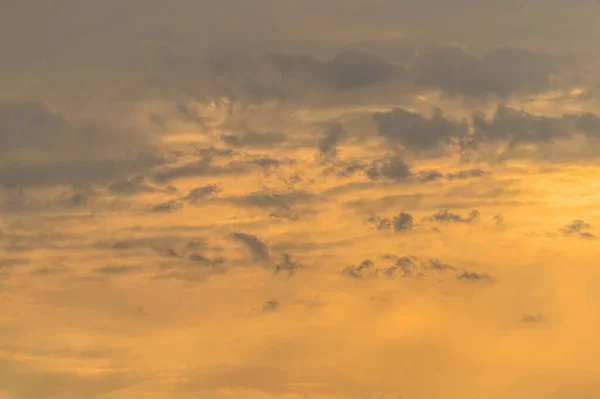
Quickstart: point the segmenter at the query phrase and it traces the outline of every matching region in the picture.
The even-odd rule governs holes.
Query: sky
[[[598,266],[600,227],[600,29],[600,2],[592,0],[176,0],[172,2],[153,0],[0,0],[0,395],[4,399],[599,399],[600,270]]]

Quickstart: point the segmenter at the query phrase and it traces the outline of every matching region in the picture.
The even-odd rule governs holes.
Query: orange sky
[[[589,399],[598,397],[600,272],[596,264],[600,231],[600,123],[597,44],[599,3],[526,0],[518,3],[460,0],[452,7],[441,1],[336,0],[283,2],[225,0],[220,5],[178,0],[170,8],[159,2],[75,2],[59,0],[48,6],[24,0],[0,16],[0,42],[8,61],[0,69],[0,185],[0,399],[164,399],[517,399]]]

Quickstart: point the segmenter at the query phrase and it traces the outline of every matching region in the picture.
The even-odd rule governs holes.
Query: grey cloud
[[[265,242],[256,236],[244,233],[233,233],[233,238],[238,241],[242,243],[251,253],[255,261],[266,261],[270,260],[270,256],[268,247],[266,242]]]
[[[449,270],[456,270],[456,268],[450,265],[444,263],[436,259],[430,259],[429,262],[429,268],[440,271]]]
[[[263,309],[264,312],[274,312],[278,310],[279,308],[279,302],[276,300],[270,300],[264,304]]]
[[[465,271],[457,277],[459,280],[472,281],[491,281],[492,279],[488,274],[484,274],[475,272],[467,271]]]
[[[483,177],[489,175],[489,172],[485,171],[481,169],[469,169],[467,170],[461,170],[456,172],[452,172],[444,174],[440,172],[435,170],[427,171],[422,171],[417,174],[419,179],[420,180],[425,182],[439,180],[439,179],[458,180],[464,180],[472,178]]]
[[[443,113],[440,109],[434,109],[434,115],[430,118],[424,117],[423,115],[398,108],[391,111],[374,113],[372,117],[376,124],[380,135],[393,143],[400,143],[409,150],[416,151],[438,149],[467,134],[468,128],[466,122],[457,122],[445,117]]]
[[[40,103],[29,103],[0,103],[0,151],[4,154],[0,163],[0,184],[6,187],[20,187],[36,185],[79,184],[109,179],[165,162],[154,147],[155,137],[115,125],[108,125],[102,121],[69,120],[49,110]]]
[[[587,239],[595,239],[596,236],[586,231],[592,227],[591,225],[587,223],[582,220],[574,220],[573,222],[565,226],[561,230],[561,232],[566,235],[572,236],[576,236]]]
[[[109,185],[108,189],[111,193],[115,194],[128,195],[132,195],[144,193],[150,193],[161,192],[162,190],[156,187],[147,184],[144,177],[139,175],[133,177],[117,181]],[[168,191],[172,191],[172,189]]]
[[[464,217],[453,213],[446,209],[442,209],[435,214],[428,218],[427,220],[436,222],[447,223],[470,223],[475,221],[479,219],[480,213],[476,210],[471,211],[467,217]]]
[[[44,276],[64,275],[70,271],[70,269],[65,267],[45,267],[43,268],[39,268],[34,270],[29,273],[33,275]]]
[[[348,50],[337,54],[331,60],[324,62],[312,56],[299,54],[270,53],[260,57],[274,67],[282,79],[313,85],[324,85],[335,91],[341,91],[359,89],[395,79],[401,79],[405,77],[405,72],[402,67],[395,66],[385,60],[370,54],[354,50]]]
[[[181,209],[182,206],[181,203],[176,200],[169,200],[169,201],[161,203],[151,206],[150,212],[159,213],[172,212]]]
[[[416,263],[419,259],[415,257],[401,257],[396,261],[394,265],[383,269],[378,272],[387,277],[393,278],[399,275],[402,277],[410,277],[413,275],[413,271],[417,268],[417,263]]]
[[[296,271],[300,269],[305,268],[305,266],[299,263],[293,259],[291,255],[287,254],[284,254],[281,262],[275,266],[275,273],[287,272],[289,277],[296,273]]]
[[[360,279],[367,276],[365,274],[371,275],[375,272],[374,268],[374,264],[371,260],[365,259],[367,260],[362,261],[358,266],[354,265],[346,267],[342,271],[342,275],[349,277]]]
[[[154,250],[159,254],[164,257],[181,259],[182,257],[175,249],[171,248],[165,248],[155,247]]]
[[[318,146],[321,157],[325,159],[337,157],[337,146],[342,135],[343,135],[344,131],[342,127],[339,123],[335,123],[330,125],[327,129],[323,138],[319,141]]]
[[[272,217],[283,217],[295,220],[299,217],[299,212],[306,212],[310,211],[309,205],[318,198],[316,196],[307,192],[297,191],[283,193],[273,193],[257,192],[238,197],[231,197],[226,200],[244,206],[249,206],[269,210]]]
[[[557,88],[556,76],[561,72],[567,75],[565,62],[558,57],[543,53],[514,48],[501,48],[479,57],[457,47],[443,47],[418,57],[410,68],[411,77],[417,85],[433,88],[437,88],[451,95],[476,96],[492,95],[502,97],[523,92],[537,93],[551,90]]]
[[[181,166],[169,167],[164,168],[158,172],[154,173],[153,177],[156,181],[164,183],[180,178],[206,176],[215,176],[237,174],[248,171],[248,168],[244,165],[230,163],[224,166],[218,166],[212,165],[210,159],[206,159],[196,162],[188,163]]]
[[[186,253],[208,246],[203,239],[197,240],[189,241],[189,237],[183,236],[148,236],[150,237],[131,238],[119,240],[113,243],[104,241],[96,243],[95,247],[102,249],[107,249],[127,251],[128,250],[151,249],[156,253],[168,257],[180,257],[179,252],[174,249],[176,247],[182,247],[181,253]]]
[[[137,266],[108,266],[100,268],[93,269],[94,272],[106,275],[118,275],[129,274],[141,270],[141,268]]]
[[[414,221],[414,217],[408,213],[403,212],[398,215],[392,218],[384,218],[372,216],[368,219],[368,222],[375,225],[379,230],[385,230],[392,229],[396,232],[403,232],[413,230],[415,226]]]
[[[89,184],[93,182],[111,180],[133,172],[144,171],[164,163],[164,159],[147,154],[142,154],[136,157],[128,159],[106,159],[86,161],[67,161],[24,163],[11,163],[0,167],[0,185],[9,188],[16,188],[49,185],[58,185]]]
[[[513,146],[523,143],[551,143],[563,139],[573,138],[575,134],[582,134],[589,138],[600,138],[600,117],[593,113],[587,112],[579,114],[566,114],[561,117],[552,117],[532,114],[521,110],[512,109],[505,106],[499,106],[492,119],[486,120],[484,113],[476,112],[473,116],[473,125],[475,132],[473,138],[476,142],[495,141],[507,141]]]
[[[442,273],[447,271],[456,272],[457,269],[453,266],[444,263],[437,259],[425,259],[415,256],[405,256],[397,258],[393,265],[382,268],[376,268],[374,263],[367,259],[357,266],[353,265],[342,270],[342,275],[349,277],[360,279],[379,276],[383,277],[392,278],[400,277],[405,278],[416,277],[421,278],[426,276],[428,271]],[[389,256],[384,258],[389,259]]]
[[[220,139],[228,145],[234,147],[242,147],[269,148],[285,143],[286,137],[283,133],[268,133],[246,132],[238,135],[221,135]]]
[[[183,200],[195,205],[204,199],[216,194],[222,190],[218,186],[214,185],[206,185],[204,186],[196,187],[189,192],[188,195],[183,198]]]
[[[29,264],[30,260],[29,259],[17,258],[3,258],[0,262],[0,269],[5,268],[11,268],[15,266],[19,266]]]
[[[403,159],[397,156],[395,156],[386,160],[373,162],[373,163],[365,168],[364,169],[365,174],[370,178],[374,180],[384,178],[394,180],[402,180],[412,175],[409,165],[405,163]]]
[[[525,143],[548,142],[558,139],[570,137],[572,133],[561,119],[534,115],[526,112],[513,109],[503,106],[499,106],[491,122],[486,121],[482,113],[475,113],[473,116],[473,122],[475,130],[475,135],[478,139],[487,140],[509,140],[512,144]]]
[[[540,314],[525,314],[521,319],[522,322],[529,323],[540,323],[546,320],[545,319],[545,318]]]
[[[39,103],[0,103],[0,148],[4,151],[15,150],[32,147],[37,148],[53,148],[63,145],[69,145],[68,141],[72,139],[77,139],[76,132],[67,132],[67,122],[59,116],[52,113]]]

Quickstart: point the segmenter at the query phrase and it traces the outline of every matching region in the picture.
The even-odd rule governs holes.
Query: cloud
[[[251,253],[255,261],[266,261],[270,260],[270,256],[268,247],[266,242],[262,240],[256,236],[244,233],[239,233],[235,232],[237,233],[233,233],[233,238],[238,241],[242,243]]]
[[[521,321],[527,323],[540,323],[544,321],[546,319],[540,314],[525,314],[521,319]]]
[[[403,232],[413,230],[415,226],[414,221],[414,217],[408,213],[403,212],[398,215],[392,218],[382,218],[374,216],[371,216],[368,220],[369,223],[376,225],[377,229],[381,230],[385,230],[392,229],[396,232]]]
[[[560,117],[539,115],[501,105],[497,108],[494,117],[488,120],[482,112],[473,113],[474,140],[481,142],[489,142],[508,141],[513,147],[519,144],[538,143],[551,143],[561,140],[573,139],[576,134],[581,134],[591,139],[599,137],[600,131],[600,117],[593,113],[587,112],[576,114],[566,114]]]
[[[475,96],[495,96],[503,98],[512,95],[522,93],[536,93],[548,91],[558,88],[559,84],[555,78],[561,74],[566,78],[567,72],[563,61],[558,57],[544,53],[515,48],[500,48],[488,53],[480,58],[458,47],[451,47],[445,46],[418,57],[411,66],[410,71],[411,76],[416,85],[431,88],[437,88],[450,95]]]
[[[176,200],[169,200],[169,201],[161,203],[151,206],[150,211],[155,213],[159,213],[172,212],[179,210],[182,206],[182,204]]]
[[[300,269],[305,268],[305,266],[295,261],[290,254],[283,254],[282,261],[275,266],[275,273],[287,272],[290,277],[297,272],[296,271]]]
[[[274,312],[278,310],[280,305],[279,306],[279,302],[276,300],[270,300],[265,303],[263,307],[263,312]]]
[[[268,133],[246,132],[236,135],[221,135],[220,139],[229,146],[236,147],[271,148],[285,142],[286,136],[281,133]]]
[[[487,274],[483,274],[475,272],[467,271],[462,272],[458,277],[459,280],[472,281],[490,281],[493,279]]]
[[[389,81],[404,78],[405,73],[401,67],[395,66],[376,56],[356,50],[348,50],[339,53],[325,63],[312,56],[297,54],[269,53],[262,56],[264,60],[274,67],[280,76],[285,80],[295,81],[299,84],[304,83],[314,86],[322,85],[334,91],[343,91],[359,89]]]
[[[318,146],[321,157],[325,159],[336,158],[338,153],[337,146],[344,132],[342,127],[339,123],[335,123],[330,125],[327,129],[323,138],[319,142]]]
[[[586,231],[592,227],[591,225],[587,223],[582,220],[574,220],[573,222],[563,227],[560,231],[565,235],[572,236],[576,236],[587,239],[595,239],[596,236]]]
[[[93,270],[94,272],[106,275],[121,275],[133,273],[139,271],[141,268],[137,266],[109,266],[105,267],[99,268]]]
[[[420,114],[411,112],[400,108],[396,108],[388,112],[382,112],[374,113],[372,117],[378,128],[379,135],[385,138],[392,143],[398,143],[412,151],[419,151],[437,149],[449,144],[453,141],[466,135],[468,131],[466,123],[453,121],[445,117],[443,113],[440,109],[435,109],[432,118],[427,118]]]
[[[0,164],[0,185],[10,188],[43,185],[81,184],[112,179],[161,164],[165,161],[156,149],[156,137],[131,129],[126,129],[115,122],[111,124],[103,120],[84,120],[68,119],[48,109],[39,102],[0,102],[0,151],[3,155]]]
[[[481,169],[469,169],[465,170],[461,170],[456,172],[451,172],[444,174],[440,172],[435,170],[425,171],[418,172],[418,176],[419,180],[426,182],[433,181],[441,179],[454,180],[466,180],[466,179],[482,177],[489,175],[489,172],[485,171]]]
[[[144,176],[139,175],[133,177],[117,181],[109,185],[108,188],[109,191],[114,194],[129,195],[135,195],[145,193],[151,193],[162,192],[163,190],[154,186],[147,184]],[[165,190],[168,192],[172,192],[177,189],[173,187],[169,187]]]
[[[222,190],[216,185],[206,185],[204,186],[196,187],[189,192],[188,195],[182,198],[185,201],[192,204],[197,204],[206,198],[210,197],[220,192]]]
[[[433,272],[442,273],[448,271],[456,273],[458,269],[453,266],[444,263],[437,259],[430,259],[413,256],[405,256],[399,257],[393,256],[397,259],[393,265],[380,268],[375,267],[374,261],[366,260],[357,266],[353,265],[342,269],[342,275],[349,277],[360,279],[371,277],[384,277],[393,279],[397,277],[408,278],[414,277],[423,278],[427,276],[428,272]],[[389,255],[383,258],[389,260]],[[457,278],[462,278],[461,275],[457,275]]]
[[[453,213],[446,209],[442,209],[435,214],[428,218],[427,220],[436,222],[445,223],[471,223],[478,220],[480,217],[480,213],[476,210],[471,211],[467,217],[464,217]]]
[[[412,174],[409,164],[406,164],[402,158],[398,156],[394,156],[381,161],[376,161],[367,166],[367,165],[361,167],[369,178],[373,180],[383,179],[381,178],[399,181],[411,176]]]
[[[372,275],[377,272],[374,269],[374,263],[370,260],[367,259],[363,261],[357,266],[353,265],[347,267],[342,270],[342,275],[354,278],[361,279],[367,276]]]

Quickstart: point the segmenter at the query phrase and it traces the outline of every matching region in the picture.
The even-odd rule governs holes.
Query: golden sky
[[[121,1],[23,0],[1,6],[0,21],[0,392],[0,399],[587,399],[600,398],[600,289],[600,164],[599,2],[582,0],[460,1],[323,0]]]

